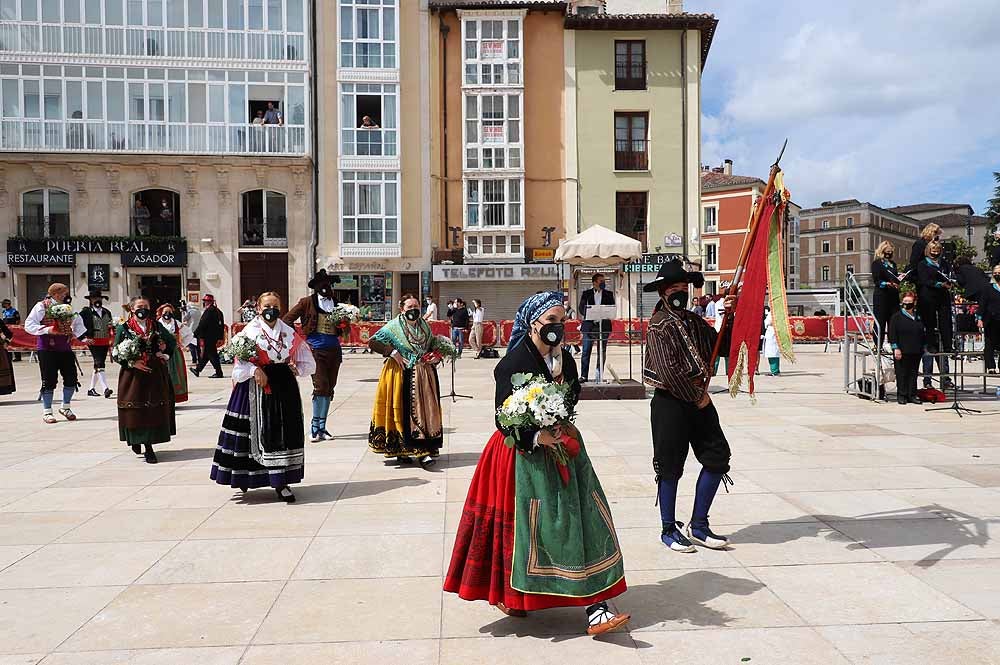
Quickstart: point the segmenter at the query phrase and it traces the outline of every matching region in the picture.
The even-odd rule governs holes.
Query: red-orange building
[[[766,183],[758,178],[732,174],[732,160],[725,160],[723,166],[714,168],[704,167],[701,173],[701,232],[702,266],[706,282],[704,292],[710,294],[718,293],[729,284],[735,272],[741,249],[748,227],[753,202],[763,191]]]

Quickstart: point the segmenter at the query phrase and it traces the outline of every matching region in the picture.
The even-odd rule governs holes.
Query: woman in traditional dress
[[[399,303],[400,314],[376,332],[367,345],[371,350],[386,357],[377,388],[369,436],[369,446],[371,450],[388,458],[396,458],[401,464],[411,464],[414,457],[424,469],[434,464],[443,442],[443,434],[437,366],[441,359],[442,340],[433,335],[430,326],[421,316],[419,300],[411,295],[404,295]]]
[[[612,612],[605,601],[626,591],[622,556],[606,498],[578,433],[571,425],[554,431],[525,428],[502,429],[497,422],[498,429],[489,440],[477,466],[464,507],[444,588],[467,600],[485,600],[509,616],[525,616],[528,611],[571,606],[585,607],[589,634],[600,634],[622,627],[631,616]],[[498,409],[514,391],[513,376],[526,373],[571,386],[574,401],[580,392],[578,373],[571,353],[562,346],[566,316],[561,293],[543,292],[529,297],[517,311],[508,351],[493,373],[496,381],[495,405]],[[564,432],[580,441],[579,455],[568,460],[569,478],[565,486],[544,447],[554,447]],[[504,444],[507,436],[514,438],[516,450]]]
[[[301,398],[296,376],[312,376],[316,365],[310,348],[292,327],[280,320],[281,300],[275,292],[266,292],[259,297],[256,304],[258,316],[235,337],[244,336],[256,344],[256,356],[248,361],[235,357],[232,377],[234,384],[219,436],[210,476],[216,483],[245,491],[253,488],[272,487],[282,501],[293,503],[295,497],[289,486],[302,481],[304,473],[304,425]]]
[[[166,303],[157,308],[157,320],[165,329],[173,335],[176,345],[176,351],[170,356],[169,369],[170,376],[174,389],[176,403],[186,402],[188,398],[188,390],[187,371],[184,356],[184,349],[194,342],[193,334],[189,327],[181,321],[177,314],[176,308],[172,304]]]
[[[13,333],[1,319],[0,322],[0,395],[12,394],[16,391],[16,387],[11,355],[7,350],[7,345],[13,338]]]
[[[172,334],[155,321],[148,298],[135,297],[130,300],[130,315],[127,321],[117,326],[113,349],[126,340],[136,340],[140,344],[141,354],[137,360],[130,361],[117,354],[112,356],[122,367],[119,376],[117,399],[120,440],[126,442],[136,454],[143,453],[147,463],[154,464],[158,461],[153,448],[154,444],[169,442],[176,433],[174,391],[168,368],[170,357],[176,352],[176,343]]]

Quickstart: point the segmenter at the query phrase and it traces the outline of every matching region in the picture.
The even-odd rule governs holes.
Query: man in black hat
[[[337,324],[339,302],[334,298],[333,285],[341,280],[338,276],[328,274],[325,269],[320,269],[307,285],[314,293],[299,300],[281,320],[292,326],[296,320],[300,320],[302,333],[313,352],[317,368],[312,376],[313,386],[311,440],[315,442],[333,439],[326,426],[329,408],[333,398],[343,357],[340,339],[341,330]]]
[[[112,334],[113,318],[109,309],[103,307],[103,294],[98,290],[93,290],[86,296],[91,305],[80,310],[80,315],[87,329],[87,337],[91,340],[88,346],[93,359],[93,372],[90,388],[86,395],[93,397],[99,397],[103,393],[104,398],[111,398],[113,392],[109,387],[105,377],[106,360],[112,341]],[[102,388],[102,393],[97,392],[98,387]]]
[[[199,376],[207,364],[211,363],[215,373],[209,378],[224,378],[218,353],[218,341],[225,339],[225,328],[224,315],[218,307],[213,294],[205,294],[202,301],[203,311],[197,326],[193,332],[195,338],[199,340],[200,350],[200,357],[196,367],[190,370],[195,376]]]
[[[686,271],[680,261],[671,261],[662,265],[656,279],[643,287],[646,292],[657,291],[661,298],[650,320],[647,336],[647,349],[643,371],[645,383],[656,388],[651,403],[651,421],[654,452],[653,465],[657,483],[662,526],[661,541],[674,552],[695,552],[695,543],[715,550],[726,548],[728,540],[710,531],[708,515],[721,481],[729,482],[730,447],[720,426],[718,414],[707,391],[707,381],[713,370],[709,365],[717,333],[704,319],[687,310],[689,284],[699,288],[705,283],[701,273]],[[689,445],[703,468],[698,478],[692,518],[686,529],[675,517],[678,482],[683,472]],[[732,307],[737,299],[732,296],[726,298],[727,306]]]

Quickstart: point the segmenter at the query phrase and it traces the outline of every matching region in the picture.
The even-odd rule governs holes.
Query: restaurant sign
[[[123,266],[165,267],[179,267],[187,265],[187,248],[185,239],[107,237],[103,238],[25,239],[7,239],[7,261],[10,266],[76,266],[76,254],[120,254]]]
[[[624,264],[623,271],[627,273],[658,273],[660,266],[669,261],[678,260],[683,260],[682,254],[668,253],[662,253],[660,254],[644,254],[641,260]]]

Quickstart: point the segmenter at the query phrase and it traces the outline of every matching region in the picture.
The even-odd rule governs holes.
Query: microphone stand
[[[455,388],[455,367],[457,358],[452,357],[450,361],[451,368],[450,372],[451,386],[450,393],[442,396],[438,399],[452,398],[451,399],[454,404],[457,400],[457,398],[474,399],[473,396],[456,393]]]

